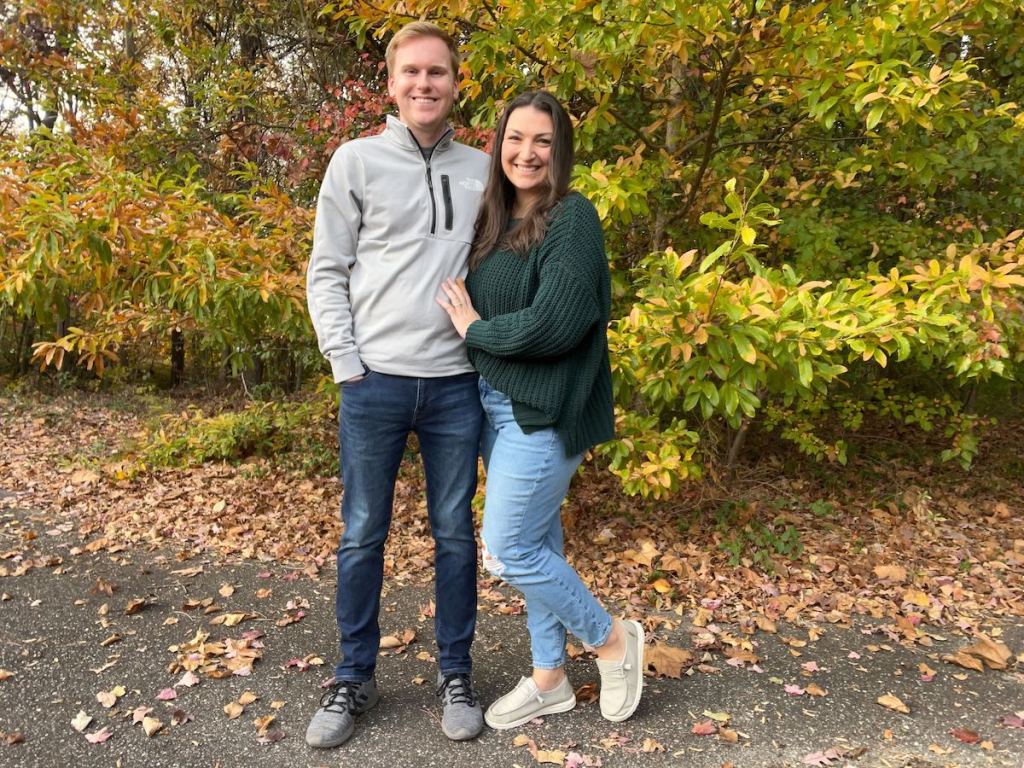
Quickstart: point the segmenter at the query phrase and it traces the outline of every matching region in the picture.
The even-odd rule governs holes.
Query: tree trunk
[[[184,377],[185,361],[185,343],[183,333],[180,328],[174,328],[171,334],[171,387],[178,387],[182,382]]]
[[[34,338],[35,323],[33,319],[27,317],[23,325],[17,348],[17,373],[20,375],[27,373],[30,365],[32,345]]]
[[[662,204],[659,208],[656,215],[651,238],[651,251],[656,252],[662,250],[664,246],[663,241],[665,229],[668,221],[668,205]],[[681,103],[682,89],[681,82],[683,75],[682,61],[677,57],[672,63],[670,93],[670,98],[673,104],[677,106]],[[666,119],[665,132],[665,146],[670,156],[674,155],[678,145],[678,138],[682,117]]]

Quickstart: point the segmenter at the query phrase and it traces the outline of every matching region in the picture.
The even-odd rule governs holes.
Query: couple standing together
[[[560,507],[585,450],[613,436],[612,393],[606,335],[610,309],[610,282],[600,222],[591,203],[568,189],[573,162],[572,126],[563,107],[546,92],[524,93],[509,104],[498,125],[492,157],[453,141],[447,119],[457,95],[459,56],[454,40],[434,24],[415,21],[397,32],[387,49],[388,89],[399,110],[380,135],[347,142],[334,153],[320,191],[307,285],[308,304],[320,346],[341,386],[340,441],[344,528],[337,556],[336,608],[341,655],[332,687],[324,694],[305,734],[309,746],[334,747],[351,737],[356,717],[379,701],[374,673],[380,638],[378,622],[384,546],[391,519],[395,481],[409,431],[417,435],[424,467],[429,522],[435,542],[436,639],[439,650],[438,688],[444,733],[454,741],[476,737],[485,721],[496,730],[517,727],[538,716],[571,710],[577,701],[564,669],[567,629],[598,656],[601,715],[618,722],[635,712],[642,690],[644,634],[638,622],[613,620],[564,559]],[[483,567],[524,593],[531,644],[533,672],[483,713],[472,684],[470,651],[477,616],[477,556],[471,502],[476,488],[478,451],[482,455],[488,483],[481,536]]]

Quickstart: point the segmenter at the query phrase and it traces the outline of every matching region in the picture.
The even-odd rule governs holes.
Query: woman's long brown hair
[[[520,94],[506,108],[497,127],[488,180],[483,196],[475,227],[475,235],[469,261],[469,269],[474,271],[496,247],[506,248],[524,256],[532,247],[543,240],[552,208],[568,193],[574,157],[572,124],[566,111],[554,97],[543,91],[534,91]],[[501,158],[501,149],[510,115],[517,109],[529,106],[550,115],[553,126],[553,132],[545,195],[533,205],[514,229],[508,230],[517,191],[503,172]]]

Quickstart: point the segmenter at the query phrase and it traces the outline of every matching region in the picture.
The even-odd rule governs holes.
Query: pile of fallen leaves
[[[736,623],[741,634],[773,629],[776,621],[848,623],[855,614],[886,620],[884,630],[895,641],[931,644],[925,624],[975,629],[984,617],[1024,614],[1024,489],[1005,478],[1002,468],[983,451],[969,476],[953,466],[910,469],[893,461],[881,480],[855,466],[793,477],[770,467],[749,467],[725,494],[709,485],[692,487],[671,503],[648,503],[624,496],[612,477],[594,468],[578,479],[564,512],[568,555],[591,588],[604,600],[669,625],[687,615],[698,632],[723,622]],[[0,471],[6,496],[0,504],[44,513],[50,526],[75,526],[82,544],[71,552],[117,551],[130,546],[170,548],[183,560],[200,553],[278,562],[314,577],[331,569],[339,532],[339,480],[282,471],[268,458],[235,465],[219,463],[190,468],[137,471],[137,461],[125,448],[148,434],[140,409],[113,407],[103,397],[78,395],[60,398],[0,399]],[[396,490],[394,523],[386,554],[386,574],[394,581],[426,581],[431,578],[432,551],[419,466],[405,462]],[[795,528],[802,547],[798,556],[754,560],[745,555],[732,565],[722,542],[757,521]],[[16,575],[34,567],[61,568],[60,558],[47,553],[37,541],[24,540],[0,553],[0,575]],[[520,611],[522,605],[485,581],[481,601],[506,614]],[[706,630],[703,643],[737,648]],[[740,512],[724,519],[716,512],[725,501]]]

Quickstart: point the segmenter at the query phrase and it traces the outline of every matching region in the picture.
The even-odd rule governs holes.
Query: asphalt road
[[[808,642],[808,627],[780,626],[778,633],[754,635],[760,671],[732,666],[717,651],[702,659],[706,669],[680,679],[648,678],[642,704],[632,720],[618,725],[602,720],[595,702],[507,733],[487,730],[477,740],[452,744],[442,734],[432,685],[436,673],[431,622],[421,614],[431,595],[428,587],[390,585],[384,598],[383,632],[398,635],[411,628],[417,637],[402,650],[380,658],[378,680],[383,698],[378,708],[359,720],[354,738],[336,751],[308,749],[301,737],[334,661],[333,581],[313,581],[273,563],[220,563],[195,557],[181,562],[164,550],[69,555],[70,548],[80,543],[69,533],[41,526],[35,551],[62,560],[0,579],[0,668],[13,674],[0,682],[0,765],[5,767],[180,766],[303,766],[527,768],[538,764],[529,744],[516,745],[523,734],[540,750],[564,752],[567,765],[770,768],[813,764],[921,768],[991,766],[1024,768],[1024,729],[1003,726],[1003,718],[1024,709],[1024,677],[1018,663],[1006,671],[974,672],[940,660],[972,640],[937,629],[933,648],[907,648],[878,632],[878,625],[865,621],[847,629],[825,625],[820,638]],[[476,687],[485,704],[508,690],[530,666],[524,617],[481,611],[474,649]],[[168,667],[198,630],[209,633],[208,643],[260,629],[260,655],[249,676],[205,677],[195,686],[177,686],[173,701],[156,697],[183,677]],[[710,719],[727,715],[736,740],[693,734],[694,724]],[[569,663],[569,676],[576,687],[598,682],[594,662],[580,658]],[[1000,639],[1018,654],[1024,651],[1024,625],[1005,624]],[[138,707],[148,707],[163,728],[150,737],[131,718]],[[660,639],[691,649],[690,629],[684,622]],[[231,720],[224,708],[248,690],[259,697]],[[907,715],[875,703],[884,694],[895,695],[911,709]],[[26,512],[3,512],[1,531],[22,525]],[[238,625],[210,624],[215,616],[246,614]],[[96,696],[119,687],[125,691],[107,708]],[[978,733],[978,742],[969,745],[951,733],[955,728]],[[80,710],[94,720],[80,733],[71,724]],[[208,598],[222,609],[208,613],[187,604]],[[273,719],[260,743],[256,720],[273,715]],[[105,728],[113,735],[101,744],[86,739]],[[0,562],[11,574],[20,564],[14,556]],[[130,615],[124,608],[139,598],[147,603]],[[921,663],[936,671],[931,680],[922,680]],[[826,693],[816,697],[806,692],[811,682]],[[289,660],[309,659],[306,669]]]

